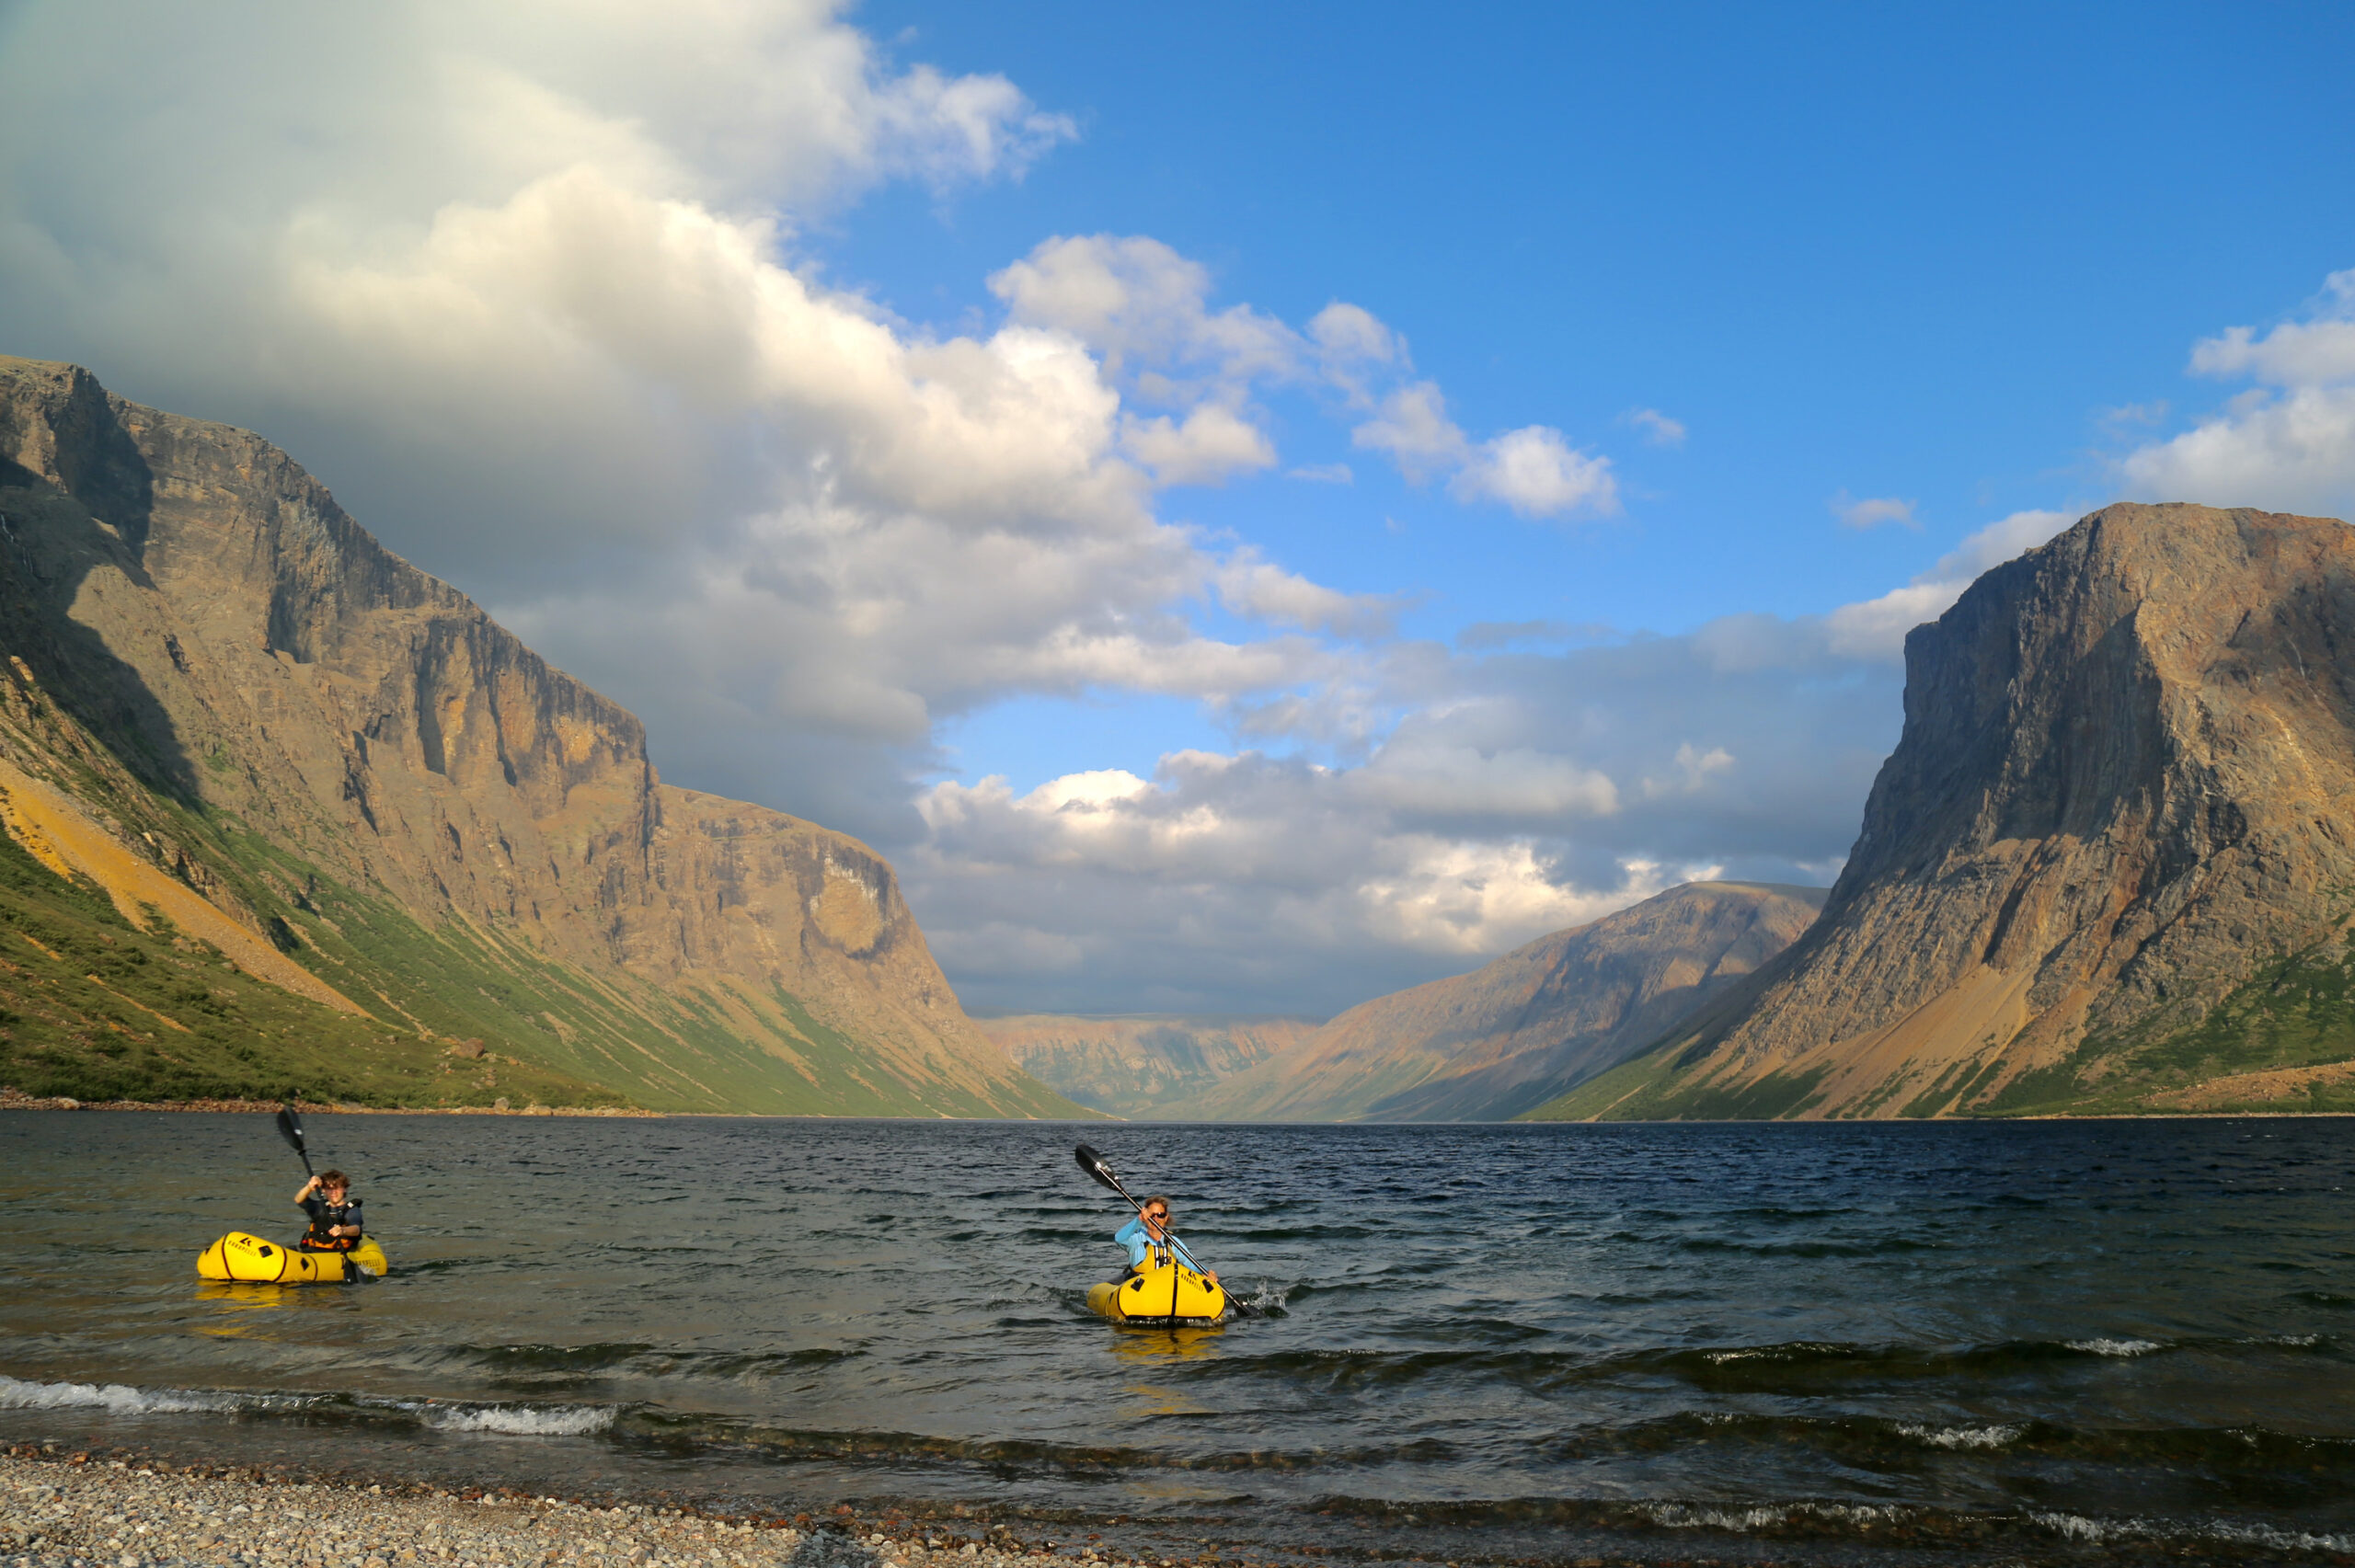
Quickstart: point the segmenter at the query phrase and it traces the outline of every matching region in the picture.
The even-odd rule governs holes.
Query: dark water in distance
[[[1142,1518],[1177,1539],[1260,1539],[1462,1559],[1622,1551],[1802,1561],[2051,1561],[2355,1553],[2355,1122],[2344,1120],[1968,1125],[1391,1127],[311,1116],[316,1156],[351,1172],[396,1276],[350,1289],[201,1286],[193,1254],[230,1228],[293,1237],[300,1168],[262,1116],[0,1113],[0,1437],[138,1444],[559,1491],[670,1491],[784,1513],[844,1500]],[[1115,1330],[1085,1310],[1084,1288],[1117,1271],[1116,1210],[1070,1159],[1085,1137],[1143,1191],[1167,1190],[1195,1250],[1270,1316],[1183,1334]]]

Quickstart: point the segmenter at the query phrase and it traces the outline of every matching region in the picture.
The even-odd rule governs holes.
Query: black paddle
[[[305,1147],[304,1134],[300,1118],[292,1104],[282,1104],[278,1113],[276,1120],[279,1132],[303,1161],[307,1174],[316,1177]]]
[[[1077,1163],[1097,1184],[1115,1193],[1143,1214],[1144,1206],[1126,1190],[1103,1158],[1091,1147],[1083,1143],[1075,1147],[1074,1155]],[[1239,1314],[1253,1317],[1262,1317],[1260,1310],[1228,1291],[1225,1298]],[[1165,1225],[1163,1234],[1176,1243],[1175,1232]],[[1176,1319],[1174,1296],[1176,1281],[1173,1274],[1172,1322]]]

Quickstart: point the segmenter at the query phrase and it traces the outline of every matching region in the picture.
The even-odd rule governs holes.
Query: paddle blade
[[[300,1117],[291,1104],[282,1104],[277,1116],[277,1127],[281,1136],[302,1160],[307,1173],[312,1169],[305,1146],[304,1135]]]
[[[1082,1143],[1074,1150],[1076,1162],[1099,1185],[1115,1193],[1124,1193],[1117,1179],[1100,1155],[1089,1146]]]

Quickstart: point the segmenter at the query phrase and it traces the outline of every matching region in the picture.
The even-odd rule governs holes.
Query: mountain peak
[[[1856,843],[1817,926],[1756,981],[1654,1051],[1543,1115],[1920,1116],[2071,1108],[2166,1109],[2205,1106],[2203,1084],[2333,1049],[2328,1033],[2252,1007],[2246,988],[2269,966],[2340,967],[2342,927],[2355,902],[2355,532],[2335,520],[2190,506],[2122,504],[2090,514],[2060,536],[1982,577],[1943,617],[1908,635],[1904,734],[1874,784]]]

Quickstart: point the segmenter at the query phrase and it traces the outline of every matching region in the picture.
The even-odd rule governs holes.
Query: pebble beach
[[[603,1568],[1012,1568],[1052,1556],[1090,1568],[1160,1568],[1078,1545],[1018,1540],[1009,1529],[966,1520],[882,1532],[844,1513],[826,1521],[719,1516],[690,1508],[356,1482],[254,1480],[248,1472],[20,1450],[0,1457],[0,1564],[6,1568],[524,1568],[528,1565],[578,1564]]]

